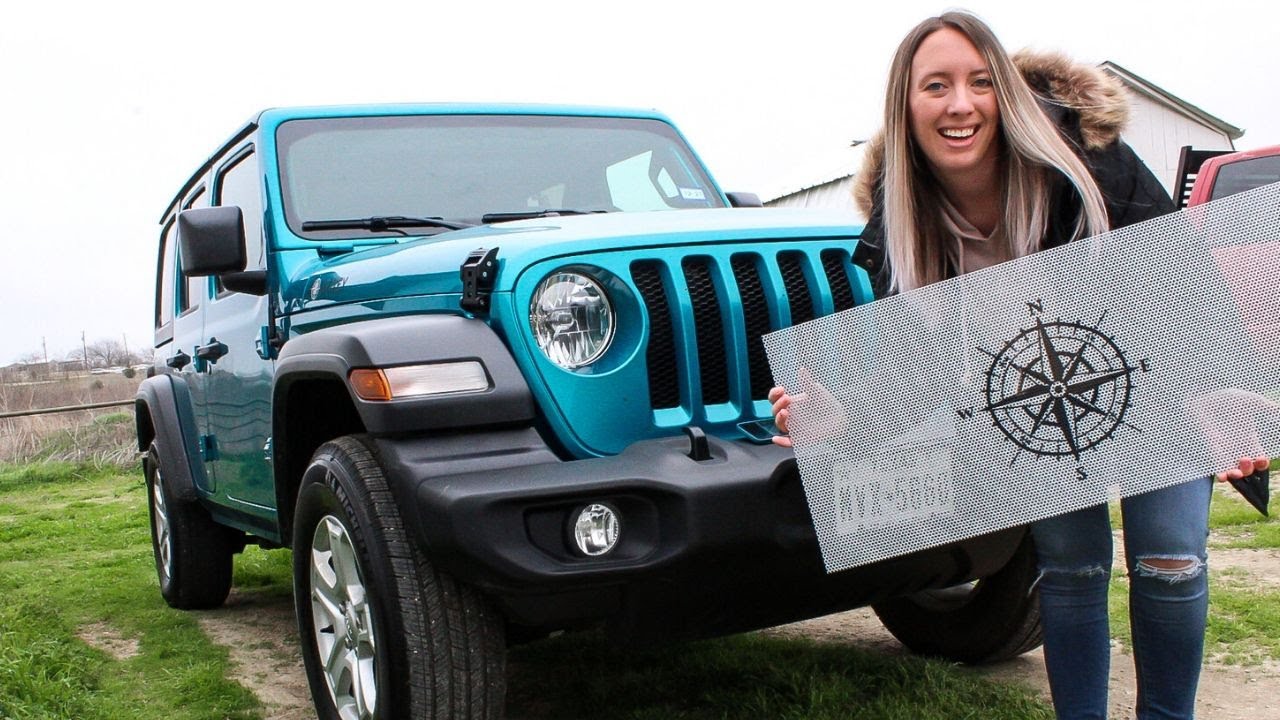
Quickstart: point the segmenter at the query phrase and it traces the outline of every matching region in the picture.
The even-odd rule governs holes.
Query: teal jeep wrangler
[[[722,192],[670,121],[655,112],[472,104],[273,109],[260,113],[203,163],[170,203],[161,220],[155,312],[156,365],[136,397],[137,432],[147,482],[155,563],[164,599],[177,608],[217,607],[230,593],[232,558],[247,544],[291,548],[302,655],[320,718],[497,718],[503,714],[506,645],[556,631],[601,626],[618,642],[690,638],[738,632],[872,604],[890,630],[913,650],[974,662],[1007,657],[1040,641],[1031,547],[1017,529],[837,573],[825,573],[793,455],[759,432],[772,382],[761,335],[870,300],[870,278],[850,261],[860,231],[845,215],[759,208],[754,196]]]

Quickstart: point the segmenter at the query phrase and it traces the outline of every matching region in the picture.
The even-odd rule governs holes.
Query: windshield
[[[1218,171],[1210,200],[1216,200],[1237,193],[1280,181],[1280,155],[1274,155],[1248,159],[1222,165]]]
[[[356,228],[303,230],[303,222],[395,217],[433,217],[473,225],[509,212],[512,217],[527,217],[542,212],[605,212],[724,207],[719,194],[674,130],[664,122],[642,119],[516,115],[445,115],[300,119],[282,123],[277,132],[284,211],[292,232],[315,239],[403,233],[375,229],[377,222]],[[414,234],[444,232],[444,228],[424,226]]]

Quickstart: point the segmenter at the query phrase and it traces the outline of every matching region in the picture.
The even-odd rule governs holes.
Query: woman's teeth
[[[972,136],[975,132],[975,128],[966,128],[964,129],[944,129],[941,131],[944,136],[954,138],[966,138]]]

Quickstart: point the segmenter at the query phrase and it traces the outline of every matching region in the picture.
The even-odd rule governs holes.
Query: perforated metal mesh
[[[1242,455],[1280,454],[1280,248],[1280,183],[1000,265],[769,334],[764,342],[776,380],[798,396],[790,423],[800,470],[828,572],[852,567],[1197,478],[1230,466]]]

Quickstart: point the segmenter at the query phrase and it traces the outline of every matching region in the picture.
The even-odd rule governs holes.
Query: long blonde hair
[[[1101,193],[1086,166],[1060,135],[1054,123],[1040,109],[1037,98],[989,27],[974,15],[958,10],[922,21],[901,41],[890,68],[885,107],[884,218],[886,250],[892,270],[892,288],[906,291],[945,279],[958,242],[944,227],[941,218],[942,191],[910,131],[909,104],[910,73],[914,56],[926,37],[947,27],[963,33],[983,57],[991,76],[1000,113],[1000,152],[1003,218],[996,235],[1008,243],[1015,258],[1038,251],[1050,223],[1051,193],[1055,171],[1065,177],[1083,200],[1074,231],[1075,238],[1107,231],[1107,213]]]

